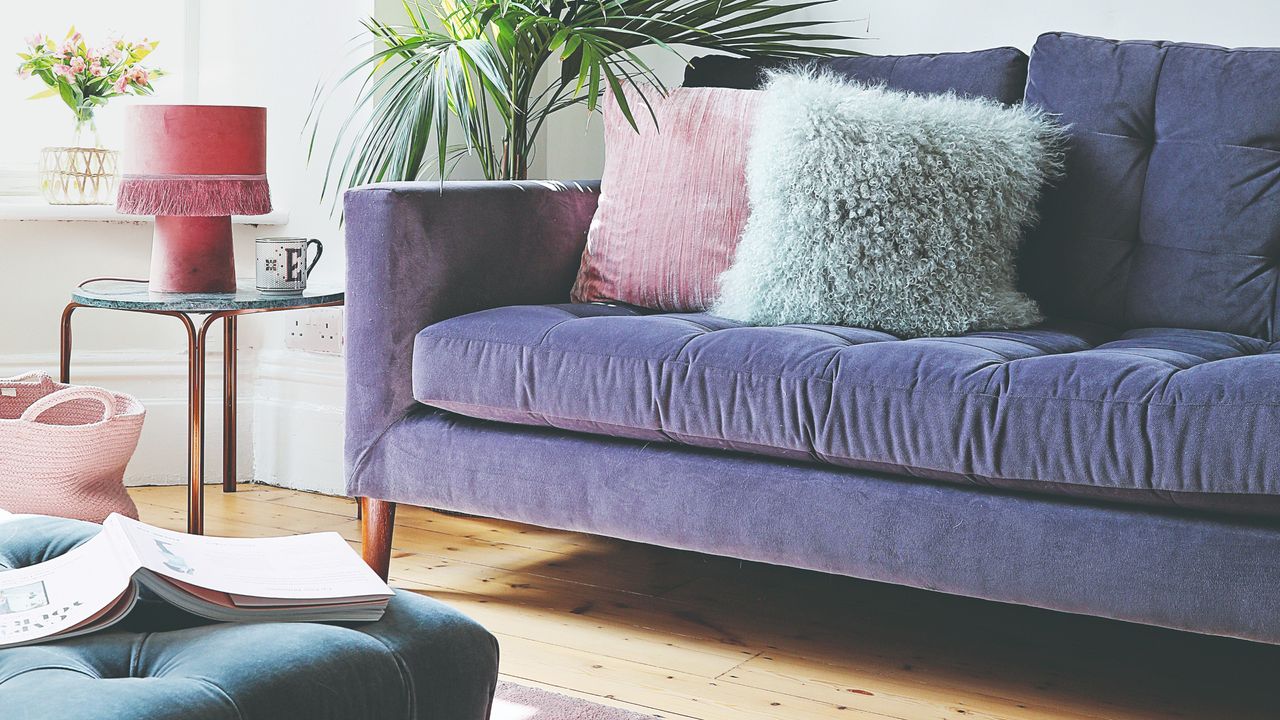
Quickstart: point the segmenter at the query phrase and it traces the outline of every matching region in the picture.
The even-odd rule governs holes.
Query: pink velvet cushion
[[[611,97],[606,99],[604,113],[606,156],[599,207],[590,226],[588,240],[572,295],[575,302],[611,300],[667,311],[703,311],[716,301],[718,276],[729,267],[749,212],[745,175],[746,149],[757,91],[716,88],[676,88],[663,98],[655,91],[647,91],[658,126],[634,90],[628,90],[628,99],[640,130],[636,133]]]

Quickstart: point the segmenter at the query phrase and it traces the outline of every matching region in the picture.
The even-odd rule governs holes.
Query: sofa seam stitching
[[[1084,402],[1098,404],[1117,404],[1170,407],[1280,407],[1280,402],[1232,403],[1176,402],[1149,402],[1137,400],[1102,399],[1071,397],[1054,397],[1006,393],[966,392],[884,385],[838,382],[817,376],[791,376],[752,372],[676,360],[660,360],[598,354],[541,347],[531,347],[523,344],[439,335],[432,335],[437,339],[471,343],[496,344],[540,352],[603,358],[616,361],[683,365],[691,369],[720,372],[753,378],[770,378],[779,380],[799,382],[818,382],[865,390],[887,390],[920,394],[971,397],[1030,399],[1045,401]],[[1037,357],[1050,357],[1068,354],[1076,351],[1066,351]],[[1034,358],[1023,358],[997,364],[1006,364]],[[477,407],[491,407],[497,409],[511,409],[490,405],[477,405]],[[420,403],[430,402],[414,396]],[[1245,355],[1225,360],[1251,356]]]
[[[1123,287],[1124,291],[1123,302],[1120,314],[1120,322],[1125,325],[1131,325],[1129,317],[1133,279],[1137,269],[1138,255],[1145,244],[1142,233],[1142,220],[1150,177],[1150,166],[1158,140],[1156,113],[1159,105],[1158,101],[1164,64],[1169,52],[1162,46],[1157,46],[1160,51],[1160,59],[1156,69],[1152,92],[1151,115],[1151,127],[1152,133],[1149,147],[1146,152],[1142,178],[1142,184],[1137,203],[1137,212],[1134,242],[1132,244],[1133,250],[1129,257],[1128,265]]]
[[[672,435],[722,443],[731,447],[717,448],[742,452],[734,446],[756,448],[766,451],[785,451],[804,454],[823,462],[821,455],[814,449],[789,447],[703,435],[694,432],[667,430],[636,426],[557,414],[541,413],[529,410],[521,410],[521,412],[541,422],[541,426],[568,432],[581,432],[555,425],[552,421],[570,421],[587,423],[626,430],[641,430],[658,433],[666,437],[670,443],[692,447],[704,447],[689,444]],[[454,412],[449,406],[491,410],[504,408],[457,401],[440,400],[425,402],[428,406],[449,412]],[[832,457],[863,462],[885,464],[895,464],[866,458],[834,455]],[[609,436],[639,442],[656,442],[654,438],[640,438],[628,436]],[[921,467],[920,469],[938,472],[955,472],[940,468]],[[768,457],[779,458],[776,454],[763,453]],[[430,402],[441,403],[432,406]],[[500,419],[494,422],[505,422]]]
[[[1223,147],[1261,151],[1280,154],[1280,149],[1253,145],[1246,145],[1238,143],[1218,142],[1181,138],[1164,139],[1160,142],[1167,144],[1193,145],[1211,147]],[[1077,134],[1088,134],[1119,139],[1126,139],[1141,142],[1145,142],[1144,138],[1126,134],[1110,132],[1094,129],[1081,129]]]
[[[1264,254],[1246,253],[1212,250],[1201,250],[1159,243],[1143,243],[1143,245],[1161,249],[1208,255],[1221,255],[1265,260],[1274,264],[1275,258]],[[1109,237],[1093,233],[1080,233],[1077,237],[1091,241],[1099,241],[1119,245],[1134,245],[1130,241]]]
[[[1201,489],[1197,490],[1126,486],[1111,484],[1090,484],[1061,479],[1045,480],[993,474],[988,475],[973,471],[967,472],[916,464],[909,464],[807,450],[731,440],[724,438],[710,437],[689,432],[678,432],[679,436],[776,451],[781,450],[806,454],[820,464],[843,470],[884,473],[906,473],[935,472],[968,480],[974,486],[973,479],[1028,483],[1048,483],[1076,487],[1159,493],[1214,494],[1253,496],[1273,496],[1274,493],[1258,493]],[[563,432],[579,432],[548,423],[548,418],[556,420],[573,420],[626,429],[649,429],[571,417],[523,411],[542,421],[541,425],[519,423],[528,427],[545,427]],[[726,448],[692,444],[676,439],[671,439],[672,444],[693,449],[744,452],[731,447]],[[844,465],[833,462],[828,458],[891,467],[895,470]],[[622,436],[605,436],[609,439],[648,443],[656,440]],[[793,460],[776,453],[762,452],[761,456],[774,461],[788,461]],[[495,409],[490,406],[478,405],[464,402],[442,401],[447,404],[485,409]],[[936,479],[917,474],[910,477],[930,482],[940,482]],[[438,410],[453,413],[448,407],[430,406]],[[1027,490],[996,488],[1021,492]]]
[[[140,658],[143,647],[151,637],[151,633],[143,633],[136,643],[133,643],[130,651],[129,670],[130,677],[137,677],[140,664]]]
[[[238,704],[226,689],[207,677],[197,676],[188,676],[184,679],[188,679],[211,687],[223,696],[235,711],[237,718],[244,720],[244,714]]]
[[[410,415],[415,408],[410,407],[375,436],[360,452],[351,470],[351,479],[354,483],[357,495],[360,493],[361,478],[369,456],[375,448],[381,444],[387,434]]]
[[[417,706],[416,685],[412,680],[412,673],[407,672],[407,662],[402,658],[400,653],[383,638],[375,635],[367,634],[365,635],[375,640],[383,646],[393,658],[397,669],[408,692],[409,716],[413,717]]]
[[[1273,281],[1271,311],[1267,319],[1270,326],[1268,335],[1273,348],[1277,341],[1280,341],[1280,328],[1277,328],[1277,315],[1280,315],[1280,272],[1272,271]],[[1275,263],[1277,259],[1272,258],[1272,262]]]
[[[1052,31],[1041,34],[1054,36],[1060,38],[1070,38],[1113,46],[1130,45],[1136,45],[1156,48],[1160,49],[1174,47],[1178,47],[1185,51],[1215,52],[1226,54],[1241,53],[1274,54],[1279,53],[1280,49],[1264,47],[1246,47],[1232,48],[1208,44],[1165,41],[1137,40],[1117,40],[1065,31]]]
[[[28,673],[46,670],[60,670],[71,672],[84,676],[92,680],[100,680],[104,678],[83,668],[72,667],[68,664],[59,664],[57,665],[43,665],[36,667],[31,667],[16,671],[12,674],[0,678],[0,686]]]

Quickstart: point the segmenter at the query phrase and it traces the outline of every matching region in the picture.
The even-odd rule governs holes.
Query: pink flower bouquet
[[[123,95],[148,95],[153,92],[152,81],[164,73],[158,70],[146,68],[141,63],[159,43],[144,40],[137,42],[115,39],[103,45],[90,45],[73,26],[61,42],[39,33],[26,38],[27,50],[17,54],[22,61],[18,67],[18,74],[23,77],[35,76],[48,85],[47,89],[34,95],[32,99],[58,96],[73,110],[76,119],[77,135],[85,126],[92,127],[94,112],[111,98]]]

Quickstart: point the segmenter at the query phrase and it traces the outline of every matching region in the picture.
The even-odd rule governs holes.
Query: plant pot
[[[99,148],[75,147],[46,147],[41,150],[39,173],[41,193],[48,203],[58,205],[101,205],[114,203],[118,173],[118,151]]]

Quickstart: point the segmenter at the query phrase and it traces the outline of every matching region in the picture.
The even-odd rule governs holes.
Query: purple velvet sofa
[[[1034,329],[906,341],[864,328],[805,326],[751,329],[705,314],[663,314],[625,306],[566,303],[598,195],[594,184],[542,182],[387,184],[348,192],[348,490],[367,501],[368,559],[385,570],[395,502],[405,502],[973,596],[1274,643],[1280,638],[1280,191],[1280,51],[1105,40],[1055,33],[1040,37],[1029,59],[1018,50],[828,61],[834,71],[920,92],[952,91],[1040,105],[1071,126],[1067,175],[1045,195],[1041,225],[1029,235],[1020,277],[1053,319]],[[687,84],[752,86],[761,66],[741,60],[701,59],[688,71]]]

